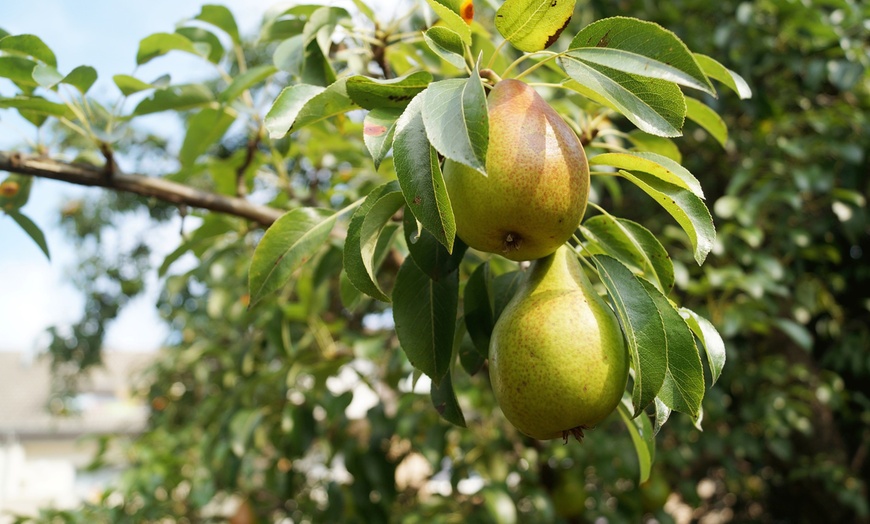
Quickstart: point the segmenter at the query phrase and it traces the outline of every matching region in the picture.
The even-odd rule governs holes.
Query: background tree
[[[98,363],[103,326],[140,287],[149,254],[142,243],[117,257],[108,256],[98,242],[123,214],[145,209],[158,221],[177,211],[161,197],[112,169],[114,154],[174,167],[163,179],[221,195],[219,210],[250,209],[245,219],[190,209],[184,212],[202,219],[197,228],[186,227],[179,248],[157,270],[166,283],[159,308],[172,327],[172,348],[155,367],[145,396],[153,407],[148,432],[126,445],[131,467],[114,497],[64,517],[75,520],[157,520],[169,514],[192,520],[208,519],[208,502],[237,493],[259,517],[321,521],[384,520],[549,520],[635,522],[644,515],[668,521],[663,502],[673,492],[668,510],[748,521],[867,521],[868,355],[867,251],[868,49],[864,24],[870,13],[858,3],[796,4],[776,1],[748,3],[679,1],[653,8],[645,2],[591,3],[577,7],[566,37],[604,16],[631,14],[671,29],[694,51],[715,57],[745,77],[756,95],[750,102],[729,96],[703,100],[723,116],[731,135],[724,150],[716,143],[717,127],[688,124],[682,140],[654,142],[658,151],[675,156],[700,179],[717,218],[718,237],[708,264],[696,265],[684,235],[650,198],[630,185],[597,180],[597,203],[651,229],[675,259],[674,300],[710,318],[724,336],[729,362],[704,404],[704,432],[694,429],[690,417],[677,416],[659,432],[652,479],[638,487],[638,464],[629,434],[617,419],[590,433],[582,445],[543,444],[520,436],[497,412],[471,338],[458,340],[458,360],[468,372],[451,375],[468,429],[453,427],[440,419],[427,394],[412,394],[411,370],[388,321],[387,305],[358,293],[345,276],[330,279],[343,267],[341,231],[284,286],[249,310],[248,269],[263,225],[281,216],[239,200],[266,202],[279,209],[318,206],[337,209],[377,187],[390,162],[375,171],[358,118],[325,119],[278,140],[268,139],[265,115],[288,76],[310,84],[331,85],[335,67],[395,77],[422,63],[431,71],[455,76],[452,62],[419,40],[420,12],[395,24],[347,23],[333,10],[323,27],[345,26],[351,45],[309,41],[314,8],[300,7],[267,20],[255,41],[244,41],[219,7],[204,9],[198,18],[208,26],[186,25],[169,36],[144,38],[138,60],[147,61],[170,49],[201,53],[218,65],[214,83],[156,88],[132,112],[177,111],[189,130],[179,151],[172,151],[160,137],[141,136],[89,98],[87,141],[58,128],[51,156],[90,159],[97,167],[79,172],[87,181],[146,196],[109,192],[100,203],[70,203],[62,212],[71,233],[92,249],[82,261],[82,283],[89,297],[85,317],[68,338],[55,331],[49,354],[67,379]],[[2,100],[39,124],[51,110],[70,124],[75,116],[58,104]],[[376,391],[380,402],[356,419],[350,386],[359,383]],[[391,290],[401,259],[384,249],[380,288]],[[52,80],[35,72],[14,78],[24,93]],[[154,87],[131,77],[114,78],[125,96]],[[173,274],[173,263],[189,252],[199,261],[191,271]],[[598,122],[610,122],[617,133],[634,129],[626,120],[605,111]],[[65,77],[66,84],[87,92],[89,70]],[[452,495],[431,492],[430,474],[451,484]],[[569,114],[575,101],[553,91],[552,104]],[[491,37],[474,32],[474,53],[492,48]],[[4,169],[22,171],[22,156],[4,155]],[[477,5],[479,19],[492,20],[488,5]],[[238,103],[214,105],[223,97],[238,96]],[[23,188],[32,179],[9,177]],[[400,235],[395,224],[380,236]],[[492,261],[494,274],[510,269]]]

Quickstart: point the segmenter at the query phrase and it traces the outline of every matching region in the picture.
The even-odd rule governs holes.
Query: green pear
[[[535,261],[526,279],[499,318],[492,333],[489,356],[489,373],[496,398],[507,419],[522,433],[540,440],[583,436],[583,430],[595,426],[616,408],[626,387],[629,368],[629,356],[620,326],[612,310],[596,292],[581,267],[574,251],[569,246],[562,246],[551,256]]]
[[[583,147],[573,130],[529,85],[517,80],[500,80],[488,95],[489,137],[485,166],[486,175],[460,163],[446,160],[443,174],[454,212],[457,234],[466,244],[478,250],[500,254],[512,260],[532,260],[551,254],[571,237],[582,219],[587,203],[589,188],[589,166]]]

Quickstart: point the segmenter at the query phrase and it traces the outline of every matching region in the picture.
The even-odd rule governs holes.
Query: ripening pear
[[[589,188],[589,166],[583,147],[573,130],[529,85],[517,80],[500,80],[488,94],[489,138],[485,166],[486,175],[460,163],[446,160],[443,175],[453,208],[458,236],[471,247],[483,251],[500,254],[512,260],[532,260],[551,254],[571,237],[583,217],[587,203]]]
[[[615,314],[596,292],[581,267],[573,250],[563,245],[551,256],[535,261],[526,280],[501,315],[493,330],[489,355],[489,372],[495,396],[507,419],[522,433],[540,440],[583,436],[583,430],[595,426],[617,407],[627,383],[629,358],[622,332]]]

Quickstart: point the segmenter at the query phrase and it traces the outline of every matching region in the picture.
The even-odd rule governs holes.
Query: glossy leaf
[[[639,483],[645,482],[649,478],[652,464],[655,459],[655,435],[648,416],[642,412],[639,416],[633,417],[632,415],[630,399],[626,394],[618,406],[618,412],[626,427],[632,440],[639,463]]]
[[[646,75],[698,89],[715,96],[715,90],[693,55],[682,41],[673,33],[654,23],[626,17],[612,17],[593,22],[582,29],[571,42],[570,49],[587,48],[579,51],[583,60],[626,72],[641,75]]]
[[[661,388],[667,373],[667,338],[664,325],[655,302],[643,285],[642,280],[637,277],[625,266],[615,259],[606,255],[594,255],[592,259],[597,267],[602,281],[614,305],[626,338],[634,372],[632,392],[632,402],[635,416],[652,402]]]
[[[457,9],[452,9],[438,0],[426,0],[428,4],[437,15],[441,19],[445,26],[459,35],[465,45],[471,45],[472,41],[472,36],[471,29],[468,22],[460,15],[458,11],[458,6],[453,6]]]
[[[235,120],[236,116],[224,110],[207,107],[190,118],[185,138],[179,153],[179,159],[184,166],[191,164],[212,145],[220,139]]]
[[[92,67],[88,66],[79,66],[74,69],[62,79],[62,83],[68,84],[78,89],[81,94],[85,94],[93,85],[96,81],[98,77],[96,70]]]
[[[23,34],[19,35],[10,35],[0,38],[0,51],[4,51],[8,53],[31,57],[48,65],[53,67],[57,67],[57,61],[54,53],[39,37],[31,34]]]
[[[458,269],[467,247],[460,239],[456,239],[452,253],[448,252],[446,248],[427,230],[420,227],[412,213],[405,213],[403,220],[403,229],[407,247],[411,256],[419,268],[431,278],[437,280]]]
[[[687,108],[687,117],[701,126],[705,130],[724,147],[728,138],[727,126],[720,116],[715,111],[705,104],[698,100],[693,98],[686,98]]]
[[[495,21],[496,28],[503,37],[519,50],[527,52],[535,52],[545,49],[554,43],[568,24],[573,14],[576,0],[506,0],[497,11]]]
[[[376,171],[384,159],[391,149],[397,121],[402,113],[401,109],[395,108],[372,109],[365,117],[363,130],[364,138],[364,142],[373,160]]]
[[[359,238],[360,257],[368,279],[377,286],[376,274],[376,253],[379,239],[383,230],[404,204],[404,199],[399,191],[390,191],[380,196],[367,210],[360,225]]]
[[[37,245],[44,254],[49,261],[50,259],[50,254],[46,239],[41,229],[28,217],[16,209],[6,210],[6,212],[27,234]]]
[[[655,406],[655,416],[654,429],[653,427],[654,434],[658,434],[661,428],[668,420],[672,412],[670,408],[666,406],[660,398],[656,397],[654,404]]]
[[[451,374],[448,372],[438,384],[432,381],[430,395],[434,407],[441,417],[452,424],[463,428],[467,427],[465,419],[460,406],[457,400],[453,385]]]
[[[449,28],[440,26],[436,26],[425,31],[423,35],[426,42],[430,49],[450,64],[459,69],[464,69],[465,65],[465,46],[459,34]]]
[[[273,56],[273,63],[279,70],[287,72],[297,76],[300,74],[305,56],[305,47],[303,36],[299,34],[285,40],[276,47]]]
[[[720,63],[711,57],[698,53],[694,53],[694,57],[702,69],[709,77],[719,81],[728,87],[738,95],[740,99],[748,99],[752,97],[752,92],[749,86],[741,76],[733,71],[725,67]]]
[[[133,111],[134,116],[171,110],[176,111],[182,111],[204,106],[214,102],[214,95],[202,84],[187,84],[185,85],[178,85],[156,90],[153,94],[139,103]]]
[[[583,222],[580,228],[583,235],[592,244],[587,247],[594,254],[606,254],[612,256],[656,285],[663,292],[667,294],[674,285],[674,273],[673,264],[667,252],[655,236],[640,224],[629,220],[606,215],[598,215]]]
[[[450,159],[472,167],[485,174],[486,153],[488,146],[488,117],[485,93],[479,76],[476,71],[467,79],[450,79],[433,83],[423,94],[422,115],[429,141],[439,153]]]
[[[419,71],[396,78],[385,80],[376,79],[360,75],[354,76],[347,79],[346,89],[349,97],[358,105],[366,109],[389,108],[404,108],[419,93],[426,89],[432,79],[432,75],[425,71]]]
[[[287,212],[268,229],[255,250],[251,263],[249,274],[250,303],[252,307],[265,296],[284,286],[290,276],[318,250],[324,245],[336,221],[336,214],[329,210],[310,208],[298,208]]]
[[[627,137],[634,146],[633,150],[637,152],[646,152],[655,153],[670,159],[681,165],[682,159],[682,154],[673,139],[654,135],[635,129],[628,133]]]
[[[39,64],[32,70],[33,77],[39,86],[48,89],[52,88],[63,80],[64,76],[56,69],[54,67],[43,64]]]
[[[664,156],[655,153],[641,152],[627,152],[623,153],[605,153],[591,157],[589,161],[590,165],[606,165],[630,171],[640,171],[654,176],[663,181],[690,191],[699,198],[703,199],[704,195],[700,183],[689,171],[678,163]]]
[[[712,380],[711,386],[718,380],[724,367],[726,359],[726,352],[724,342],[721,336],[711,322],[693,311],[686,308],[680,308],[679,312],[689,327],[700,341],[704,347],[707,357],[708,364],[710,368]]]
[[[245,72],[234,77],[232,82],[219,96],[219,101],[226,103],[231,102],[241,95],[244,91],[264,81],[278,71],[273,65],[262,65],[250,69]]]
[[[437,153],[428,140],[422,114],[425,91],[413,99],[397,122],[393,143],[394,162],[398,180],[409,208],[420,223],[452,252],[455,235],[455,221],[441,170]]]
[[[710,212],[702,200],[692,193],[680,187],[664,182],[650,174],[639,172],[631,172],[620,170],[620,175],[634,183],[661,204],[663,208],[671,214],[687,234],[693,247],[695,259],[700,266],[713,246],[716,233]]]
[[[431,378],[434,383],[439,385],[449,370],[452,361],[454,333],[458,303],[458,272],[454,272],[436,282],[432,280],[408,257],[398,271],[392,296],[393,300],[393,315],[398,339],[411,364]]]
[[[359,107],[347,96],[345,78],[325,88],[304,84],[298,84],[285,88],[278,96],[265,118],[265,125],[272,139],[281,138],[287,134],[303,127],[337,115],[344,113]]]
[[[468,333],[477,351],[484,357],[488,356],[491,334],[494,326],[492,296],[490,288],[490,277],[489,264],[485,262],[479,265],[471,275],[466,284],[463,297],[464,319]]]
[[[6,78],[14,82],[19,85],[35,87],[39,84],[33,79],[33,71],[37,63],[27,58],[16,56],[0,56],[0,77]]]

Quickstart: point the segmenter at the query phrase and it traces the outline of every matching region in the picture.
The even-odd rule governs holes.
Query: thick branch
[[[116,172],[110,177],[106,177],[103,169],[87,165],[62,162],[41,156],[17,152],[0,151],[0,171],[7,171],[30,176],[54,179],[80,185],[103,187],[117,191],[123,191],[182,205],[207,209],[248,219],[267,227],[284,213],[280,210],[265,206],[255,205],[244,199],[224,196],[194,189],[184,185],[154,177]]]

